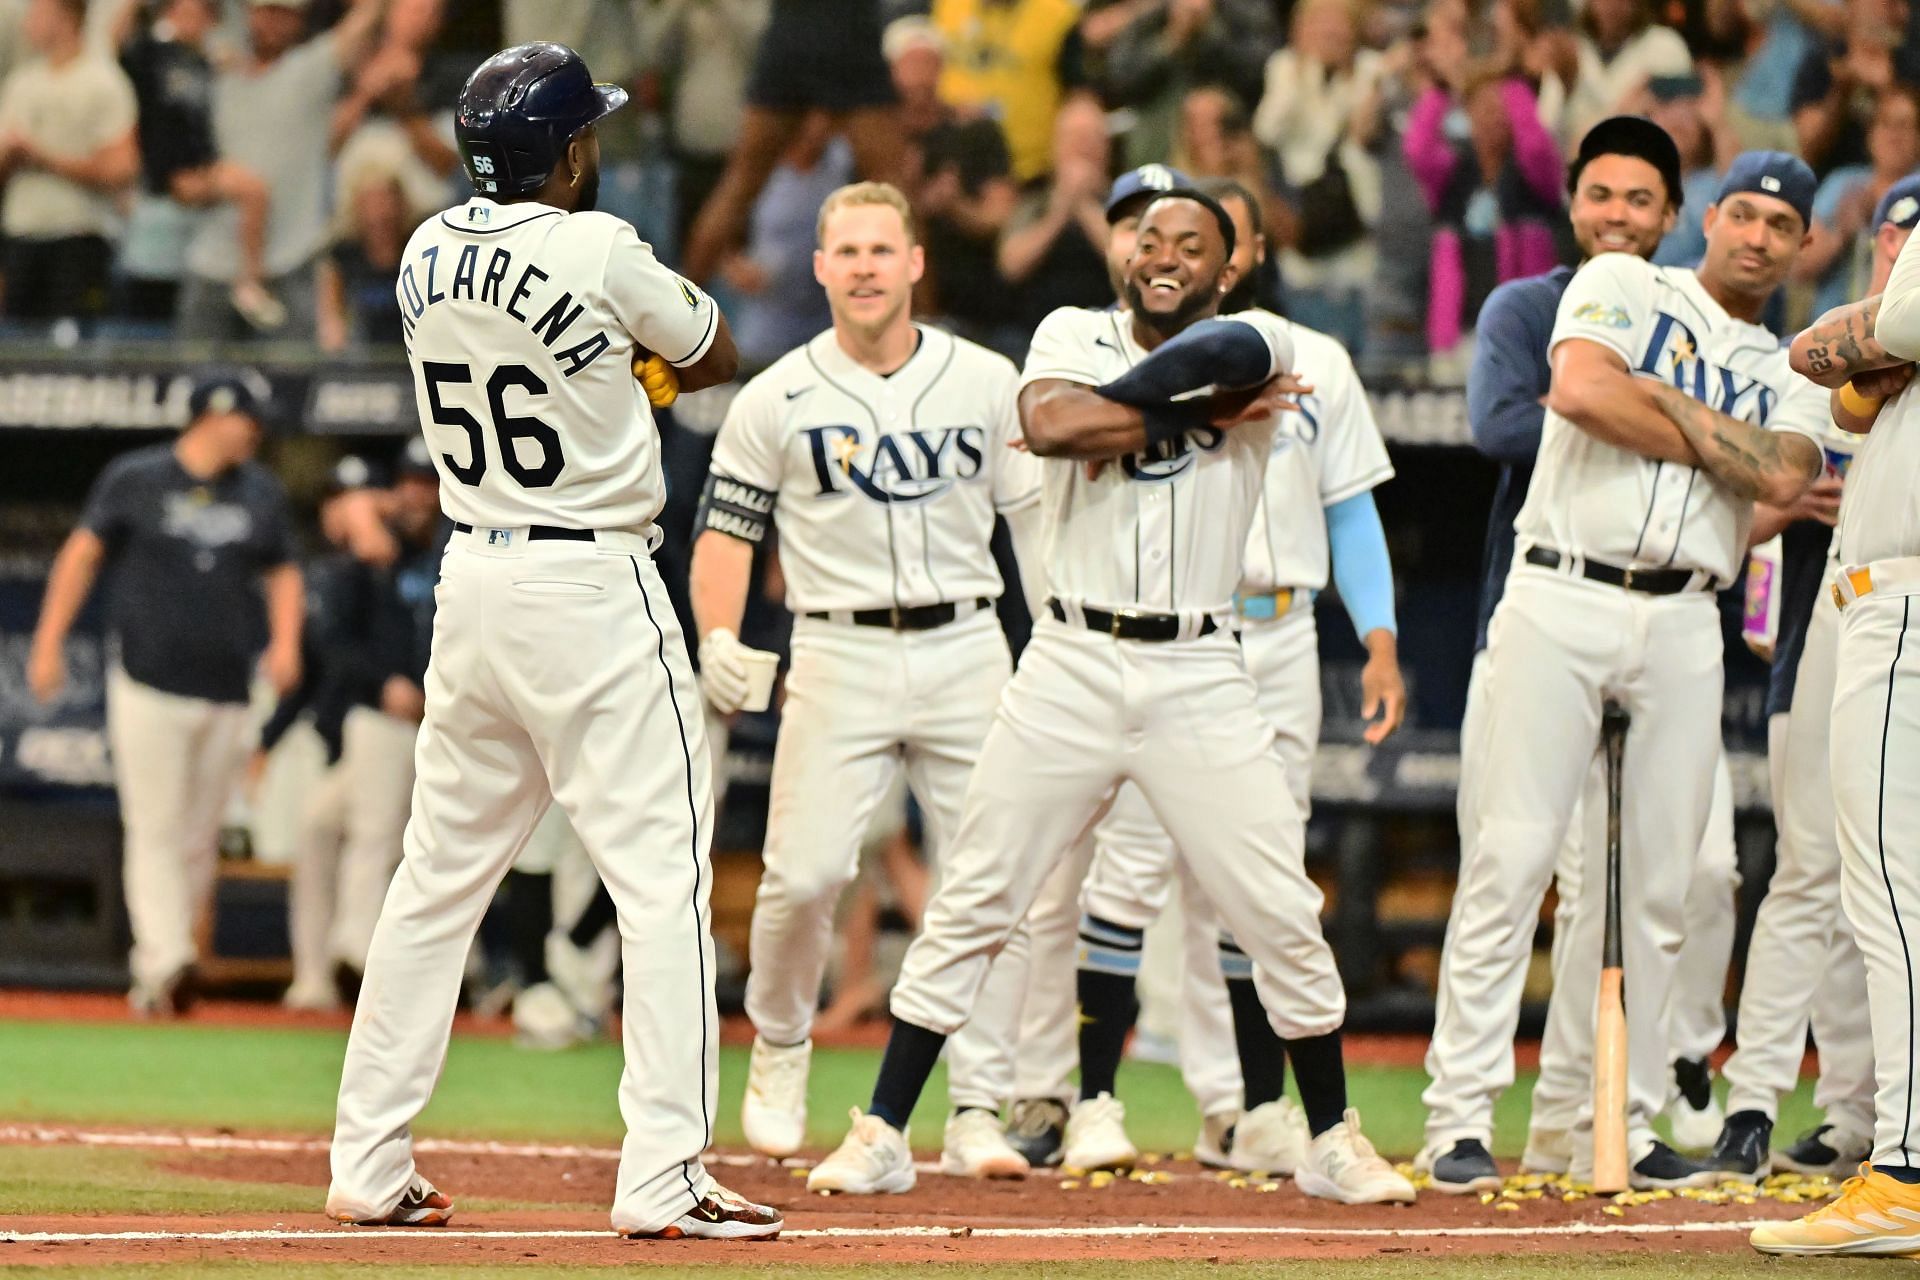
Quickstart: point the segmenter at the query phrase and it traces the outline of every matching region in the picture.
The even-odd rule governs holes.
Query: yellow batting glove
[[[677,372],[672,365],[656,354],[637,353],[631,370],[641,384],[652,407],[659,409],[671,406],[678,397],[680,386]]]

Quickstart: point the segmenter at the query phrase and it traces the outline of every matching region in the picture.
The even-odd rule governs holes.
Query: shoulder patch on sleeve
[[[700,305],[700,297],[690,284],[676,273],[675,280],[681,295],[691,309],[697,310]]]
[[[1591,300],[1576,306],[1572,319],[1596,326],[1623,330],[1631,327],[1631,319],[1623,307]]]

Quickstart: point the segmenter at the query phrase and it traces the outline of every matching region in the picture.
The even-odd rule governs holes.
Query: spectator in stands
[[[1729,126],[1724,80],[1717,68],[1701,63],[1697,77],[1660,77],[1649,83],[1647,116],[1673,137],[1682,163],[1682,202],[1673,227],[1662,240],[1652,259],[1657,264],[1693,268],[1705,254],[1704,211],[1715,202],[1726,164],[1744,148]]]
[[[900,121],[909,138],[909,185],[927,250],[928,271],[922,282],[930,300],[922,309],[968,337],[1016,356],[1024,353],[1027,334],[1008,331],[1011,308],[994,266],[998,241],[1018,201],[1019,191],[1011,176],[1011,160],[998,124],[986,115],[963,115],[937,95],[944,62],[944,39],[928,19],[912,16],[895,21],[887,30],[884,47],[901,102]]]
[[[1271,0],[1167,0],[1147,7],[1106,45],[1099,84],[1111,106],[1132,108],[1137,118],[1125,141],[1129,165],[1164,161],[1177,131],[1180,105],[1190,90],[1201,85],[1224,85],[1241,103],[1251,103],[1260,97],[1262,72],[1270,55],[1282,43]]]
[[[133,185],[139,166],[134,92],[118,65],[84,45],[85,0],[32,0],[25,14],[23,35],[37,56],[14,71],[0,87],[0,178],[6,185],[0,223],[6,237],[4,311],[9,318],[33,320],[99,317],[109,301],[110,238],[118,224],[117,199]]]
[[[1266,220],[1281,249],[1280,268],[1287,287],[1289,314],[1304,324],[1339,337],[1355,353],[1365,344],[1364,295],[1376,261],[1369,230],[1381,211],[1381,166],[1370,150],[1383,123],[1380,103],[1386,71],[1382,54],[1359,45],[1363,15],[1356,0],[1303,0],[1294,7],[1290,45],[1273,54],[1266,64],[1264,92],[1254,116],[1254,135],[1274,154],[1293,218]]]
[[[1257,195],[1262,205],[1262,222],[1271,220],[1282,206],[1267,177],[1267,162],[1254,136],[1248,111],[1229,89],[1219,86],[1201,86],[1190,91],[1180,103],[1179,124],[1171,159],[1173,166],[1197,178],[1230,178]]]
[[[1066,100],[1055,121],[1050,175],[1029,184],[1000,241],[998,263],[1000,278],[1012,289],[1015,322],[1029,334],[1047,314],[1061,306],[1102,306],[1112,298],[1104,254],[1109,231],[1103,204],[1108,187],[1111,143],[1104,111],[1092,95],[1080,94]]]
[[[677,239],[684,244],[696,214],[719,181],[731,151],[741,135],[748,79],[756,42],[768,22],[769,0],[663,0],[653,6],[652,27],[644,42],[650,68],[666,79],[668,147],[676,169]]]
[[[1744,146],[1757,149],[1796,150],[1800,144],[1793,126],[1793,87],[1798,69],[1807,55],[1844,35],[1848,8],[1847,0],[1743,0],[1748,18],[1762,28],[1761,40],[1745,61],[1732,97]]]
[[[347,72],[358,69],[373,50],[388,0],[356,0],[336,27],[302,42],[307,0],[248,0],[249,54],[237,65],[221,71],[214,84],[214,137],[220,156],[262,175],[272,193],[266,244],[267,287],[288,310],[285,337],[312,339],[317,325],[315,269],[328,237],[328,149],[334,109]],[[226,205],[205,220],[187,250],[187,276],[179,294],[178,331],[186,339],[244,339],[254,331],[233,305],[233,284],[241,270],[236,210]]]
[[[284,326],[287,311],[265,286],[265,235],[271,195],[259,173],[218,157],[213,136],[212,105],[214,73],[205,45],[220,16],[214,0],[167,0],[150,23],[139,21],[140,0],[127,0],[119,48],[121,64],[136,93],[142,183],[130,217],[120,265],[123,279],[122,314],[137,320],[169,320],[174,316],[194,210],[224,203],[235,206],[239,264],[230,297],[234,310],[256,328],[267,333]]]
[[[1580,16],[1569,83],[1560,72],[1550,76],[1541,91],[1540,115],[1560,138],[1576,142],[1600,119],[1621,113],[1632,104],[1627,99],[1642,90],[1651,77],[1688,75],[1693,71],[1693,57],[1679,33],[1655,21],[1652,0],[1587,0]]]
[[[703,284],[740,242],[754,204],[779,161],[815,109],[829,112],[835,132],[847,137],[860,179],[895,182],[904,180],[904,141],[891,109],[897,99],[882,51],[883,26],[879,0],[771,0],[770,18],[759,42],[749,80],[740,138],[717,185],[702,208],[688,239],[682,270],[695,281]]]
[[[1065,94],[1082,84],[1077,27],[1080,11],[1078,0],[932,0],[929,18],[945,39],[946,54],[940,90],[945,101],[968,114],[988,114],[999,124],[1012,159],[1014,178],[1023,184],[1047,172],[1054,119]]]
[[[1794,78],[1791,97],[1793,121],[1802,158],[1822,177],[1841,166],[1867,162],[1865,130],[1877,96],[1897,84],[1920,84],[1920,49],[1906,39],[1907,0],[1849,0],[1844,35],[1806,53]]]
[[[746,248],[723,262],[720,275],[741,300],[735,313],[735,338],[744,372],[755,373],[831,326],[832,318],[814,273],[818,213],[828,194],[852,181],[852,155],[844,140],[835,136],[826,112],[814,112],[766,185],[753,210]]]
[[[1795,262],[1793,279],[1816,284],[1811,314],[1817,316],[1864,295],[1871,276],[1872,236],[1866,235],[1873,212],[1888,189],[1920,167],[1920,92],[1907,85],[1894,85],[1878,96],[1867,135],[1868,164],[1837,167],[1822,182],[1813,202],[1810,238]]]
[[[317,341],[324,352],[339,352],[352,344],[398,349],[403,341],[403,326],[395,285],[401,255],[412,232],[436,207],[436,185],[417,171],[407,142],[395,133],[362,132],[341,157],[335,187],[339,205],[335,237],[317,263]]]
[[[80,520],[54,562],[28,662],[29,688],[40,702],[50,702],[65,684],[64,641],[99,572],[108,571],[108,627],[121,661],[108,675],[107,727],[126,838],[123,882],[133,938],[130,1003],[137,1014],[153,1015],[179,1009],[191,995],[197,925],[210,902],[221,816],[245,769],[249,743],[248,697],[256,665],[280,694],[299,683],[303,595],[284,491],[272,473],[252,461],[261,439],[265,388],[254,374],[203,377],[190,395],[188,424],[174,442],[137,449],[114,459],[95,483]]]
[[[1553,225],[1560,207],[1561,168],[1557,144],[1541,123],[1533,95],[1523,80],[1484,70],[1463,77],[1451,68],[1429,67],[1434,81],[1416,103],[1403,138],[1407,164],[1421,185],[1437,225],[1430,252],[1428,330],[1429,350],[1444,361],[1464,359],[1461,342],[1489,291],[1505,280],[1544,273],[1556,263]],[[1456,103],[1465,108],[1468,133],[1463,140],[1450,137],[1445,121]],[[1449,74],[1460,83],[1457,100],[1450,91]]]

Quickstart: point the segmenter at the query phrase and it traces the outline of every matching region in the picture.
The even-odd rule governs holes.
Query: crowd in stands
[[[1790,325],[1863,283],[1862,222],[1882,191],[1920,162],[1920,20],[1906,0],[458,0],[0,0],[0,163],[5,319],[238,341],[261,335],[315,341],[326,352],[393,345],[399,330],[389,277],[413,224],[467,194],[451,142],[450,105],[465,72],[496,44],[546,37],[575,45],[601,78],[634,86],[641,109],[603,132],[608,178],[601,205],[633,220],[668,260],[722,294],[750,364],[762,365],[825,324],[810,262],[819,197],[852,176],[895,179],[911,192],[930,252],[923,311],[1018,358],[1035,321],[1056,305],[1108,301],[1101,194],[1120,168],[1163,162],[1196,177],[1234,177],[1261,197],[1275,252],[1262,295],[1292,316],[1341,337],[1367,368],[1449,380],[1465,370],[1478,306],[1495,285],[1565,259],[1564,158],[1593,120],[1621,111],[1651,115],[1678,139],[1688,166],[1686,209],[1660,260],[1689,262],[1715,176],[1738,150],[1772,146],[1804,155],[1822,179],[1812,246],[1778,315]]]

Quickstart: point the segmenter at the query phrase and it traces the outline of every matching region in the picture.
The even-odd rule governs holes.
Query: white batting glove
[[[759,652],[741,643],[730,629],[714,628],[702,639],[699,649],[699,682],[703,695],[711,706],[720,714],[732,714],[742,708],[750,690],[749,656]]]

